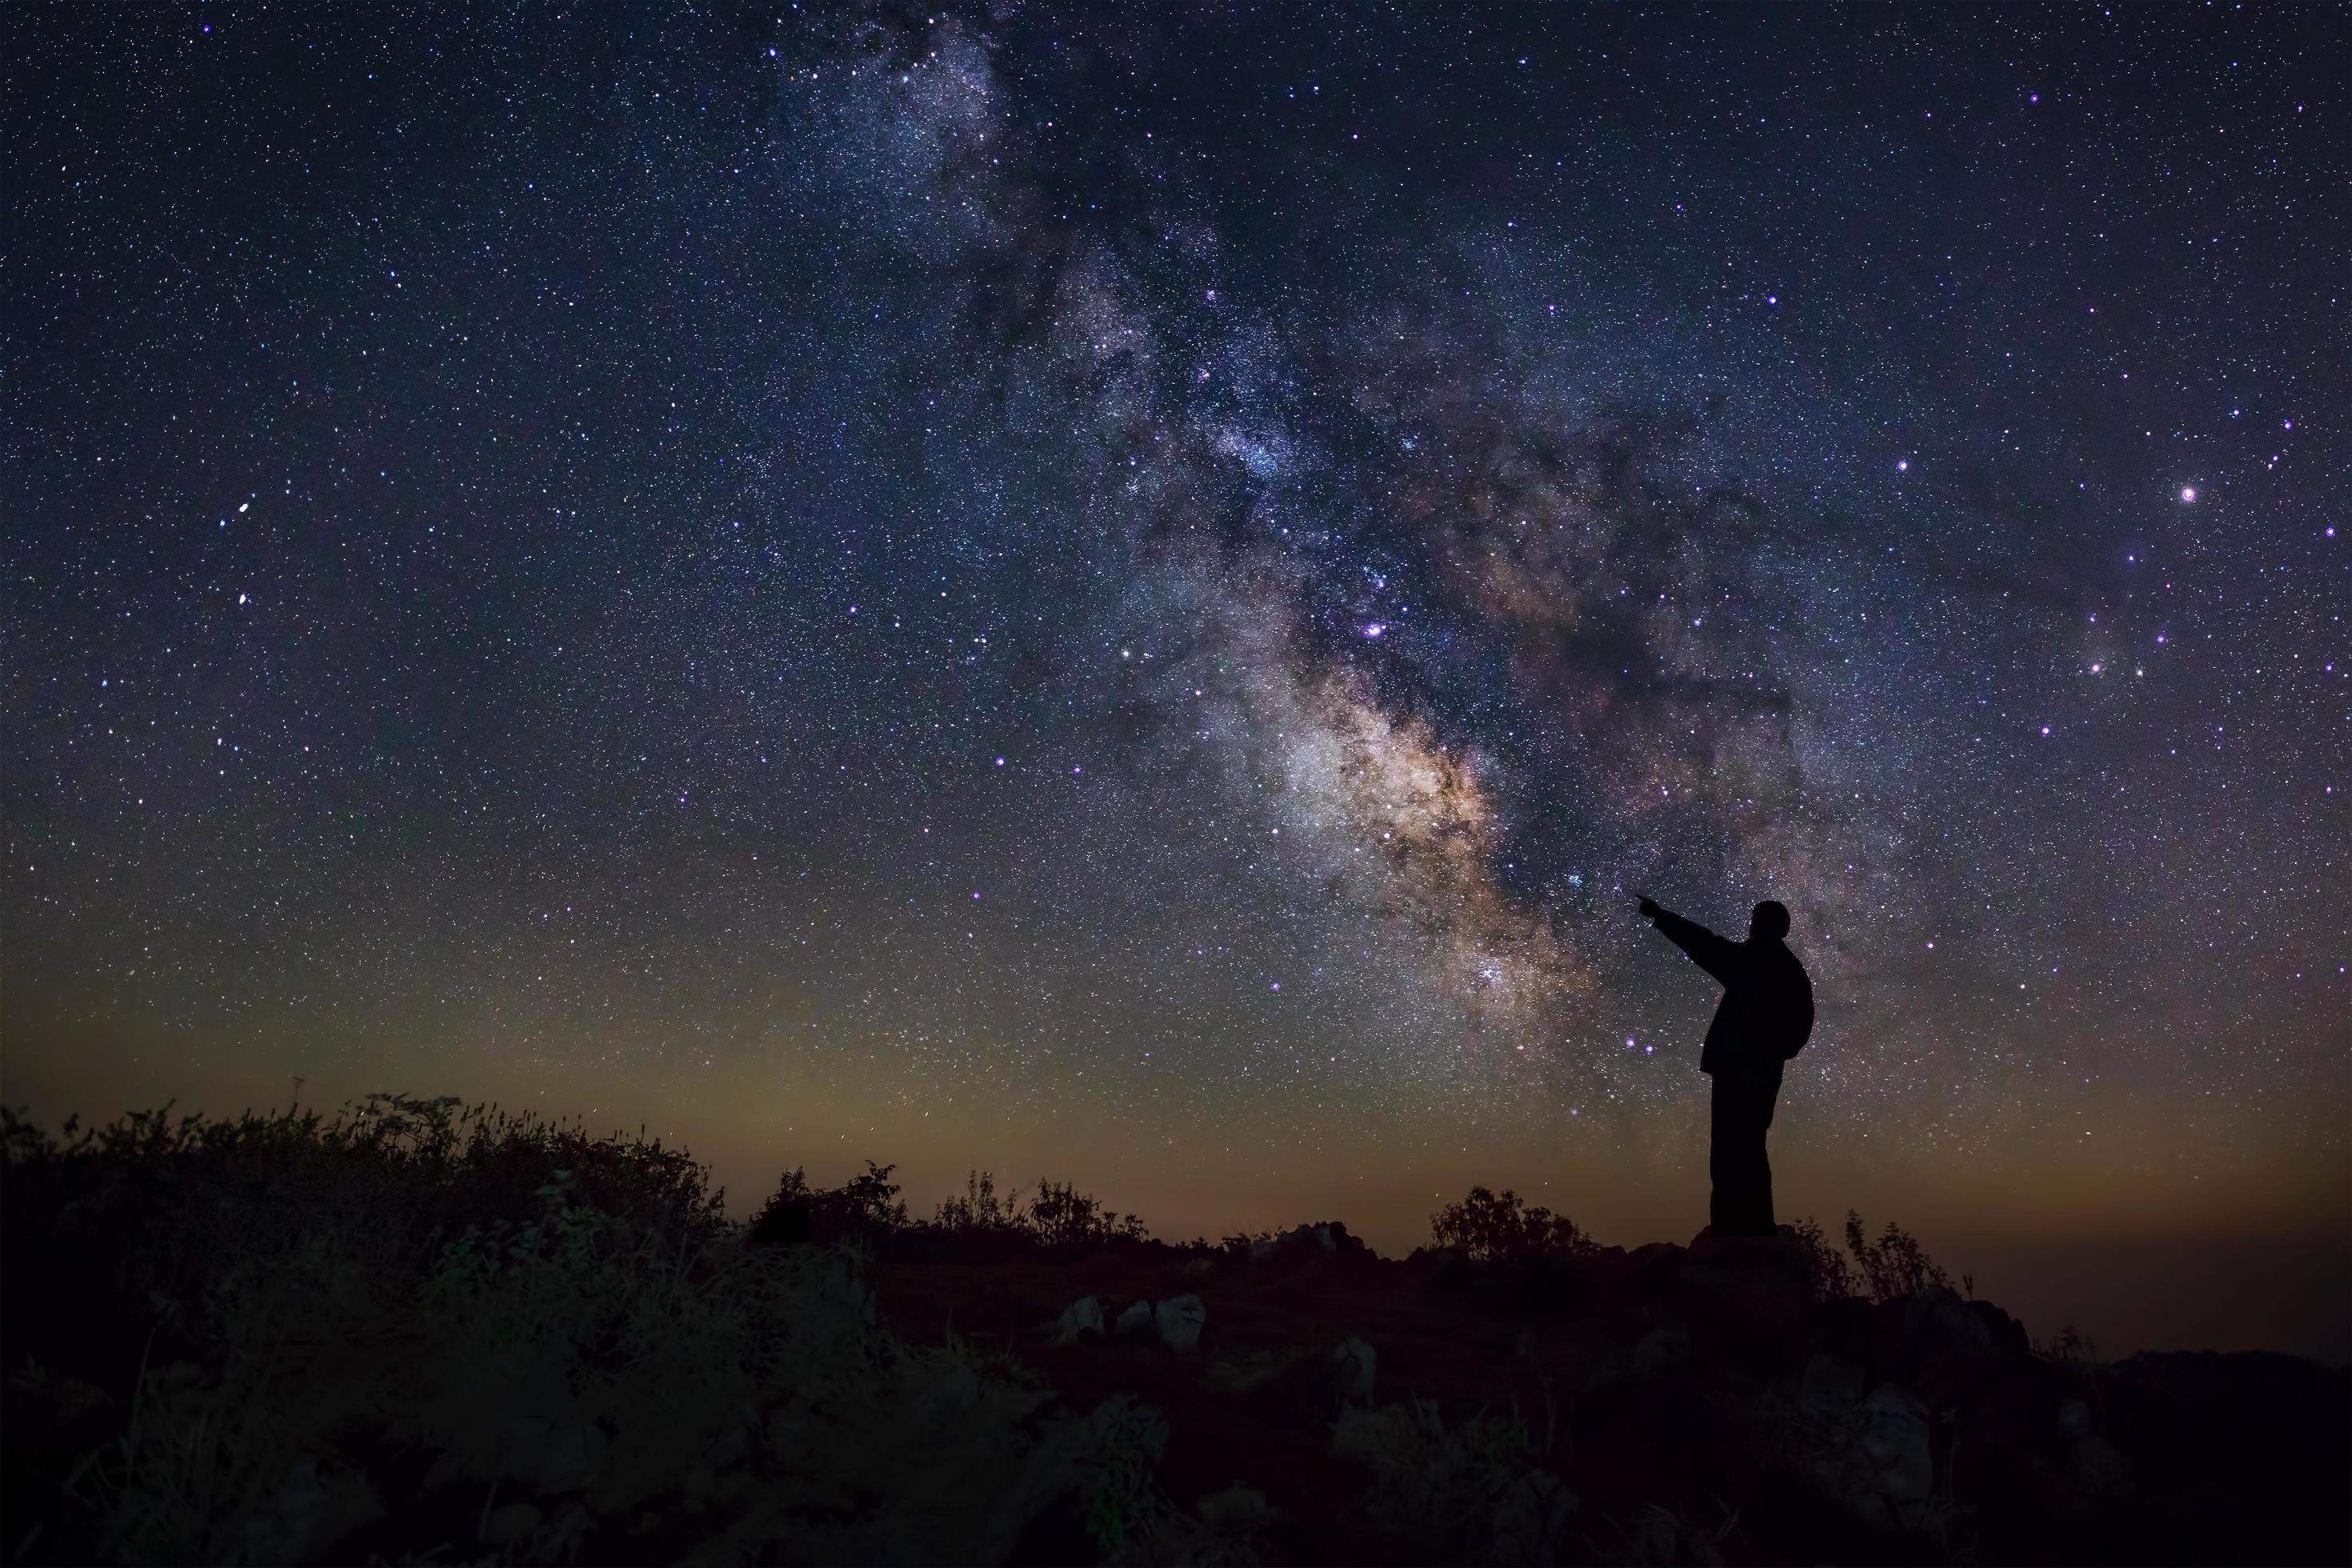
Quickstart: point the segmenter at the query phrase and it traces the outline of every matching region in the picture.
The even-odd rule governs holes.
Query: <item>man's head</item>
[[[1750,940],[1782,940],[1790,929],[1790,915],[1785,905],[1777,900],[1766,900],[1756,905],[1752,912]]]

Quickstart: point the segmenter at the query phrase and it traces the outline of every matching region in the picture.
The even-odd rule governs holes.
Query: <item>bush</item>
[[[1950,1280],[1945,1271],[1929,1258],[1917,1240],[1889,1220],[1876,1243],[1866,1241],[1864,1225],[1857,1212],[1850,1210],[1845,1224],[1846,1245],[1859,1265],[1863,1280],[1873,1301],[1880,1303],[1903,1300],[1930,1287],[1949,1288]]]
[[[822,1243],[853,1238],[894,1258],[934,1257],[992,1242],[1031,1247],[1070,1248],[1150,1239],[1149,1230],[1137,1216],[1118,1215],[1070,1184],[1040,1179],[1034,1196],[1024,1201],[1018,1187],[1000,1195],[992,1173],[971,1171],[964,1194],[942,1200],[930,1221],[913,1221],[890,1176],[896,1166],[877,1166],[868,1160],[866,1172],[838,1189],[812,1189],[802,1168],[785,1173],[778,1190],[752,1223],[750,1234],[755,1241],[782,1236],[791,1228],[779,1221],[780,1211],[797,1206],[808,1216],[808,1238]]]
[[[1514,1191],[1507,1190],[1498,1195],[1484,1186],[1474,1186],[1465,1199],[1432,1215],[1433,1235],[1438,1247],[1455,1249],[1475,1261],[1518,1261],[1582,1258],[1593,1255],[1599,1248],[1572,1221],[1541,1207],[1528,1208]]]
[[[2078,1373],[2087,1373],[2100,1365],[2095,1341],[2072,1323],[2067,1323],[2054,1335],[2032,1342],[2031,1349],[2035,1356],[2062,1369]]]
[[[974,1171],[968,1173],[966,1194],[941,1201],[931,1225],[958,1237],[1020,1235],[1024,1229],[1017,1188],[1002,1197],[998,1196],[992,1173]]]
[[[1275,1233],[1269,1230],[1262,1230],[1255,1233],[1236,1233],[1223,1237],[1216,1249],[1227,1258],[1246,1258],[1250,1257],[1254,1248],[1275,1240]]]
[[[1858,1278],[1852,1261],[1826,1239],[1818,1222],[1809,1217],[1794,1222],[1791,1228],[1809,1262],[1813,1299],[1818,1301],[1852,1300],[1857,1293]]]
[[[1071,1247],[1149,1239],[1150,1234],[1138,1216],[1111,1212],[1091,1196],[1077,1193],[1073,1184],[1056,1184],[1042,1179],[1025,1216],[1027,1227],[1041,1244],[1050,1247]]]
[[[504,1515],[508,1561],[619,1561],[643,1549],[627,1533],[635,1510],[709,1498],[692,1554],[716,1561],[1002,1560],[1055,1499],[1110,1510],[1121,1541],[1171,1541],[1192,1529],[1144,1479],[1153,1451],[1125,1408],[1060,1417],[1034,1374],[959,1342],[919,1347],[877,1327],[863,1247],[743,1248],[705,1193],[698,1167],[654,1143],[599,1141],[447,1101],[378,1096],[331,1123],[289,1113],[216,1124],[151,1111],[65,1142],[0,1111],[0,1265],[6,1278],[5,1510],[18,1560],[97,1562],[425,1561]],[[854,1222],[888,1227],[905,1224],[887,1167],[872,1167],[834,1196]]]
[[[778,1233],[784,1210],[803,1209],[808,1218],[806,1239],[829,1245],[854,1240],[870,1248],[908,1229],[910,1222],[906,1204],[898,1195],[901,1188],[888,1180],[896,1165],[879,1166],[868,1159],[866,1171],[837,1189],[813,1189],[807,1182],[803,1166],[782,1173],[778,1189],[751,1221],[749,1234],[757,1240]]]
[[[1843,1253],[1828,1241],[1817,1221],[1806,1217],[1790,1226],[1811,1264],[1814,1300],[1822,1301],[1853,1300],[1863,1297],[1878,1303],[1900,1300],[1930,1287],[1950,1288],[1949,1275],[1928,1257],[1918,1240],[1889,1220],[1876,1241],[1869,1241],[1858,1212],[1849,1210],[1844,1227],[1846,1249]],[[1963,1277],[1972,1293],[1973,1277]]]

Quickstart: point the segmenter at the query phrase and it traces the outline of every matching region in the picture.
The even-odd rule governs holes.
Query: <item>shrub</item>
[[[1097,1199],[1078,1192],[1073,1184],[1039,1179],[1034,1194],[1024,1203],[1017,1187],[1000,1197],[991,1172],[969,1172],[965,1194],[942,1201],[928,1228],[941,1238],[963,1241],[983,1238],[1013,1239],[1045,1247],[1062,1248],[1150,1239],[1150,1232],[1138,1216],[1110,1211]]]
[[[1024,1200],[1019,1188],[1000,1194],[992,1172],[970,1171],[964,1194],[942,1200],[930,1221],[912,1221],[891,1175],[896,1167],[866,1162],[866,1172],[835,1190],[812,1188],[802,1168],[785,1172],[777,1191],[752,1221],[749,1234],[754,1241],[786,1235],[793,1227],[780,1223],[779,1211],[795,1205],[808,1215],[807,1237],[822,1244],[854,1238],[892,1258],[938,1257],[981,1242],[1062,1248],[1150,1240],[1150,1232],[1138,1216],[1114,1212],[1071,1184],[1040,1179],[1034,1195]]]
[[[935,1227],[960,1237],[988,1235],[1017,1235],[1024,1229],[1017,1188],[1002,1197],[998,1196],[992,1173],[974,1171],[968,1173],[966,1193],[961,1196],[951,1196],[940,1204],[931,1223]]]
[[[1237,1233],[1224,1237],[1218,1245],[1218,1249],[1226,1257],[1246,1258],[1251,1255],[1253,1248],[1274,1239],[1274,1232],[1263,1230],[1256,1233]]]
[[[452,1515],[488,1517],[488,1493],[546,1505],[504,1561],[619,1560],[632,1509],[717,1488],[693,1554],[714,1561],[1000,1560],[1055,1498],[1109,1510],[1122,1541],[1171,1540],[1192,1529],[1141,1477],[1151,1453],[1125,1408],[1058,1417],[1034,1375],[961,1344],[915,1346],[876,1326],[863,1247],[742,1248],[705,1196],[698,1169],[659,1145],[599,1141],[445,1101],[376,1097],[334,1121],[289,1114],[218,1124],[149,1111],[66,1143],[0,1112],[0,1268],[43,1289],[7,1291],[6,1506],[13,1538],[49,1561],[422,1561],[446,1550]],[[887,1167],[871,1167],[835,1195],[856,1221],[904,1225]]]
[[[1051,1247],[1149,1239],[1149,1231],[1134,1215],[1121,1215],[1106,1208],[1096,1198],[1077,1193],[1073,1184],[1055,1184],[1041,1178],[1027,1214],[1028,1227],[1040,1242]]]
[[[1872,1301],[1882,1303],[1902,1300],[1930,1287],[1950,1288],[1948,1275],[1930,1259],[1917,1240],[1889,1220],[1876,1243],[1866,1240],[1864,1225],[1857,1212],[1850,1210],[1845,1224],[1846,1245],[1857,1262]]]
[[[808,1239],[829,1245],[853,1240],[871,1248],[907,1230],[911,1223],[898,1184],[888,1181],[896,1164],[878,1166],[868,1159],[866,1171],[837,1189],[818,1189],[809,1186],[803,1166],[783,1173],[777,1190],[752,1219],[749,1233],[755,1240],[774,1233],[780,1211],[797,1206],[809,1215]]]
[[[1507,1189],[1498,1195],[1484,1186],[1473,1186],[1465,1199],[1432,1215],[1433,1233],[1437,1247],[1455,1249],[1475,1261],[1499,1261],[1571,1258],[1591,1256],[1599,1248],[1572,1221],[1541,1207],[1528,1208],[1516,1193]]]
[[[2072,1323],[2067,1323],[2054,1336],[2032,1342],[2031,1348],[2034,1355],[2063,1369],[2080,1373],[2094,1370],[2099,1364],[2095,1341]]]
[[[1857,1275],[1848,1257],[1828,1242],[1816,1220],[1806,1218],[1794,1222],[1791,1228],[1809,1262],[1813,1299],[1818,1301],[1852,1300],[1857,1293]]]
[[[1880,1303],[1903,1300],[1928,1287],[1950,1288],[1949,1275],[1928,1257],[1918,1240],[1889,1220],[1875,1241],[1869,1240],[1858,1213],[1850,1210],[1844,1225],[1845,1250],[1842,1252],[1829,1242],[1816,1220],[1800,1219],[1790,1227],[1809,1261],[1815,1300],[1827,1301],[1864,1298]],[[1964,1283],[1973,1294],[1973,1276],[1963,1276]]]

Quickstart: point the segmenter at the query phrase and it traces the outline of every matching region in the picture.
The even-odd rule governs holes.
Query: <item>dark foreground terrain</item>
[[[1990,1303],[1967,1300],[1897,1230],[1832,1253],[1810,1226],[1775,1238],[1597,1249],[1565,1223],[1481,1192],[1439,1218],[1448,1247],[1378,1259],[1336,1223],[1180,1247],[1152,1241],[1065,1187],[1003,1202],[984,1184],[914,1222],[880,1170],[836,1192],[811,1192],[794,1173],[752,1226],[730,1225],[684,1155],[434,1102],[381,1096],[333,1122],[291,1114],[210,1124],[149,1114],[60,1141],[10,1117],[5,1126],[5,1447],[0,1552],[12,1562],[426,1563],[905,1562],[2343,1563],[2352,1556],[2352,1386],[2346,1373],[2285,1355],[2171,1354],[2100,1363],[2072,1336],[2041,1345]]]

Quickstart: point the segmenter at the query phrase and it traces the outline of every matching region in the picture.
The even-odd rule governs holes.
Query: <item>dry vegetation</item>
[[[153,1111],[57,1139],[10,1114],[4,1121],[8,1562],[446,1561],[451,1552],[505,1561],[666,1561],[685,1552],[755,1561],[1003,1559],[1038,1512],[1065,1494],[1117,1496],[1105,1519],[1125,1539],[1176,1529],[1165,1502],[1132,1482],[1150,1471],[1154,1417],[1126,1401],[1058,1415],[1033,1373],[960,1342],[912,1345],[877,1326],[864,1246],[854,1233],[825,1247],[746,1247],[692,1161],[656,1142],[603,1139],[457,1100],[378,1096],[332,1120],[295,1112],[219,1121]],[[1135,1231],[1063,1186],[1022,1204],[997,1201],[976,1180],[972,1199],[935,1224],[939,1234],[992,1228],[1049,1243]],[[912,1231],[884,1168],[834,1194],[810,1194],[795,1172],[778,1201],[811,1196],[851,1227]]]
[[[828,1190],[793,1169],[749,1225],[733,1224],[685,1152],[455,1101],[380,1094],[331,1118],[296,1110],[219,1121],[153,1111],[53,1135],[0,1110],[0,1328],[5,1345],[0,1556],[7,1563],[1596,1562],[2119,1560],[2158,1547],[2182,1560],[2328,1558],[2341,1515],[2310,1477],[2342,1473],[2337,1380],[2284,1357],[2199,1383],[2193,1420],[2167,1414],[2168,1366],[2120,1377],[2071,1329],[2039,1345],[1990,1303],[1961,1300],[1913,1237],[1847,1215],[1842,1250],[1808,1220],[1763,1275],[1678,1247],[1601,1247],[1568,1218],[1480,1186],[1433,1216],[1433,1246],[1402,1261],[1378,1259],[1336,1224],[1171,1247],[1066,1182],[1001,1191],[986,1172],[919,1218],[883,1164]],[[1130,1336],[1054,1334],[1062,1305],[1099,1293],[1107,1309],[1191,1292],[1211,1302],[1200,1355]],[[2133,1420],[2163,1437],[2127,1458],[2117,1444]],[[1889,1467],[1887,1444],[1907,1432],[1918,1474]],[[2189,1485],[2180,1466],[2227,1468],[2229,1486]]]

